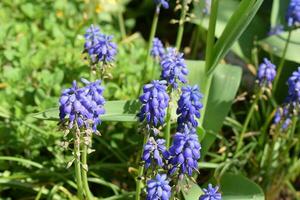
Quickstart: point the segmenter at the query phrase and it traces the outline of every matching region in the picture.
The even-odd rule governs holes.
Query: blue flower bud
[[[153,46],[151,50],[151,55],[155,58],[159,58],[159,59],[164,55],[165,51],[164,47],[162,43],[158,38],[154,38],[153,41]]]
[[[191,127],[185,126],[185,127],[181,132],[177,132],[174,136],[172,145],[169,150],[169,164],[172,166],[169,173],[172,175],[173,174],[178,170],[180,175],[185,174],[192,176],[193,171],[198,170],[198,161],[200,158],[200,151],[201,147],[199,143],[198,136],[195,129]]]
[[[200,196],[199,200],[220,200],[222,199],[221,195],[218,191],[219,187],[217,185],[215,188],[210,184],[209,184],[207,189],[203,189],[204,194]]]
[[[178,104],[177,113],[179,116],[177,119],[178,126],[178,130],[180,130],[185,127],[185,125],[196,127],[198,126],[197,117],[199,120],[200,116],[200,110],[203,106],[201,102],[200,102],[203,97],[199,90],[198,86],[197,85],[191,86],[187,85],[189,86],[183,87],[181,88],[182,93],[178,101]]]
[[[147,193],[146,200],[169,200],[171,195],[171,188],[167,179],[167,175],[165,174],[159,175],[161,174],[157,174],[155,178],[151,180],[147,181]]]
[[[258,78],[259,83],[261,86],[265,84],[268,85],[270,85],[275,78],[276,74],[276,69],[275,65],[270,62],[267,58],[264,58],[264,62],[260,64],[257,75],[257,80]]]
[[[183,57],[183,53],[181,53],[177,52],[176,48],[167,48],[167,52],[162,56],[160,64],[162,68],[162,72],[161,77],[162,79],[168,81],[166,82],[174,88],[178,88],[178,80],[182,83],[186,83],[187,82],[186,77],[188,73],[188,68],[187,70],[186,64]]]
[[[139,119],[142,123],[145,119],[149,126],[157,126],[164,123],[164,121],[166,113],[166,109],[168,106],[169,100],[169,96],[166,91],[166,81],[161,81],[155,80],[150,83],[151,84],[146,84],[143,89],[143,93],[140,97],[139,99],[142,104],[141,110],[138,114]]]
[[[287,23],[289,27],[296,26],[298,26],[300,23],[300,0],[291,0],[288,7],[287,11],[286,16]]]

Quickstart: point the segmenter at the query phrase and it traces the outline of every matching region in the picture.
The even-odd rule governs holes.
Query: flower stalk
[[[176,42],[176,46],[177,50],[179,50],[181,46],[182,40],[184,29],[185,20],[188,9],[188,4],[189,0],[183,0],[182,3],[182,7],[181,14],[179,22],[179,26],[177,34]]]
[[[277,88],[280,76],[282,72],[283,67],[285,62],[285,59],[287,52],[291,37],[292,30],[289,30],[288,35],[284,49],[282,54],[280,63],[277,70],[277,75],[274,82],[273,93],[275,93]]]

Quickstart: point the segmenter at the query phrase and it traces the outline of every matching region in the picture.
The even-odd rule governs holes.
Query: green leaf
[[[206,131],[205,139],[201,142],[202,144],[202,155],[206,155],[205,154],[214,141],[216,137],[213,133],[217,132],[222,128],[223,122],[229,111],[231,107],[233,101],[235,97],[240,84],[242,73],[241,68],[236,66],[224,64],[220,64],[219,66],[213,74],[212,84],[210,88],[209,93],[207,108],[208,109],[205,113],[203,126]],[[201,61],[194,61],[188,60],[187,63],[189,71],[189,84],[198,84],[202,90],[201,86],[203,86],[202,80],[205,75],[205,62]]]
[[[262,18],[255,16],[251,23],[242,34],[238,40],[232,45],[231,49],[234,53],[243,58],[247,60],[251,59],[251,50],[254,45],[254,40],[264,38],[268,30]],[[240,1],[234,0],[221,0],[219,6],[217,22],[215,34],[216,38],[220,38],[225,28],[231,17],[238,8]],[[201,4],[197,2],[194,12],[196,14],[196,18],[192,22],[196,24],[200,25],[206,29],[208,29],[209,20],[207,17],[203,18],[202,14],[197,14],[204,8],[201,8]]]
[[[21,163],[25,165],[33,166],[39,168],[43,168],[43,166],[41,164],[34,162],[33,161],[22,158],[7,156],[0,156],[0,160],[13,161]]]
[[[239,39],[242,34],[246,29],[256,14],[261,5],[263,1],[264,0],[243,0],[239,5],[239,6],[233,14],[227,24],[222,34],[216,43],[214,47],[213,54],[212,58],[213,60],[209,62],[211,64],[209,72],[211,72],[215,69],[219,62],[227,53],[235,42]]]
[[[122,101],[107,101],[104,107],[106,111],[106,113],[105,114],[101,116],[101,120],[104,121],[133,122],[137,121],[136,115],[140,107],[140,103],[137,101],[133,100],[129,101],[125,101],[121,100]],[[59,112],[57,106],[56,108],[52,108],[42,112],[31,115],[32,117],[43,120],[59,120]]]
[[[190,183],[190,187],[189,190],[185,191],[182,192],[183,195],[185,200],[199,200],[199,198],[203,193],[203,192],[200,187],[196,184],[194,183]]]
[[[238,175],[227,173],[221,178],[221,185],[220,187],[222,192],[223,200],[264,200],[264,194],[261,188],[255,183],[242,175]]]
[[[279,57],[281,57],[288,37],[288,32],[285,32],[279,35],[274,35],[260,41],[259,43],[265,51],[266,51]],[[300,30],[294,30],[293,32],[292,30],[290,42],[288,47],[285,59],[299,63],[300,63],[300,59],[299,55],[300,49]]]
[[[264,194],[261,188],[255,183],[242,175],[238,175],[227,173],[225,173],[221,179],[220,183],[220,188],[219,190],[222,194],[222,200],[264,200]],[[201,189],[198,185],[194,184],[192,184],[192,186],[188,191],[184,191],[183,194],[185,200],[198,200],[199,198],[203,193]]]

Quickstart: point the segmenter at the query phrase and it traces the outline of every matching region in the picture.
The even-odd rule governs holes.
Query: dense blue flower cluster
[[[260,64],[257,75],[258,80],[260,85],[270,85],[274,79],[276,75],[276,68],[274,64],[270,62],[267,58],[264,58],[264,62]]]
[[[117,52],[117,45],[113,42],[112,41],[113,36],[109,36],[101,33],[99,28],[92,25],[87,29],[85,36],[85,41],[86,39],[84,46],[85,52],[87,52],[90,56],[93,63],[101,62],[105,63],[109,63],[113,61]]]
[[[300,25],[300,0],[291,0],[289,5],[288,8],[286,15],[286,18],[288,26],[295,26]]]
[[[166,113],[166,109],[168,106],[169,100],[169,96],[166,91],[167,87],[166,85],[166,81],[153,80],[150,84],[146,84],[143,89],[143,94],[142,94],[139,99],[142,104],[142,106],[141,110],[138,115],[140,121],[144,121],[146,119],[147,124],[157,126],[159,123],[163,125]]]
[[[188,70],[187,69],[186,64],[183,58],[183,53],[181,53],[177,52],[176,48],[167,48],[167,52],[162,56],[160,64],[162,68],[162,71],[161,78],[167,81],[173,88],[177,88],[178,86],[178,80],[183,83],[187,83],[186,76],[188,74]]]
[[[178,104],[177,113],[179,116],[177,119],[178,126],[178,130],[180,130],[186,126],[184,125],[195,127],[199,126],[196,118],[200,118],[200,110],[203,106],[201,102],[200,101],[203,97],[199,90],[198,85],[190,86],[189,85],[185,87],[182,87],[181,91],[182,91],[181,95],[178,101]]]
[[[163,139],[158,139],[156,140],[152,137],[151,136],[148,140],[148,141],[144,147],[143,155],[142,156],[142,160],[146,161],[145,162],[145,167],[147,168],[153,163],[157,164],[158,166],[162,167],[164,163],[163,160],[163,158],[167,158],[168,157],[168,153],[167,149],[165,145],[165,140]]]
[[[84,79],[81,81],[87,85],[81,88],[78,87],[75,80],[72,87],[63,91],[59,100],[60,104],[59,111],[60,109],[60,120],[62,121],[68,118],[69,122],[69,128],[73,128],[74,122],[77,123],[78,127],[92,128],[96,133],[97,125],[101,123],[99,116],[105,113],[104,106],[105,101],[102,95],[104,89],[101,85],[101,81],[99,80],[91,83]]]
[[[192,176],[192,174],[194,170],[198,170],[198,161],[200,158],[200,151],[201,147],[199,143],[198,136],[195,129],[187,126],[180,132],[177,132],[174,136],[172,145],[169,150],[169,162],[172,166],[170,173],[171,175],[175,173],[175,172],[179,170],[179,174],[186,174],[190,176]]]
[[[168,9],[169,8],[169,4],[167,0],[154,0],[154,1],[157,5],[161,5],[164,7],[162,8]]]
[[[283,25],[278,25],[276,26],[271,28],[269,32],[268,33],[269,36],[276,35],[277,35],[281,34],[284,30],[284,29]]]
[[[171,188],[167,179],[167,177],[165,174],[159,175],[161,174],[157,174],[155,178],[151,180],[147,181],[147,195],[146,200],[169,200],[171,195]]]
[[[162,43],[158,38],[154,38],[153,42],[153,46],[151,50],[151,55],[155,58],[160,58],[164,55],[165,51],[164,47]]]
[[[299,103],[300,101],[300,66],[297,71],[293,72],[292,76],[288,79],[288,92],[289,96],[288,98],[290,102],[295,102]]]
[[[204,194],[200,196],[199,200],[220,200],[222,199],[221,195],[218,191],[219,187],[217,185],[215,188],[210,184],[209,184],[207,189],[203,189]]]

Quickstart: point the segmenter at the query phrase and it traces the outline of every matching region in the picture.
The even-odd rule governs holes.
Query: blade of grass
[[[33,166],[41,169],[44,167],[40,164],[35,162],[22,158],[7,156],[0,156],[0,160],[12,161],[19,162],[25,165],[28,165]]]

